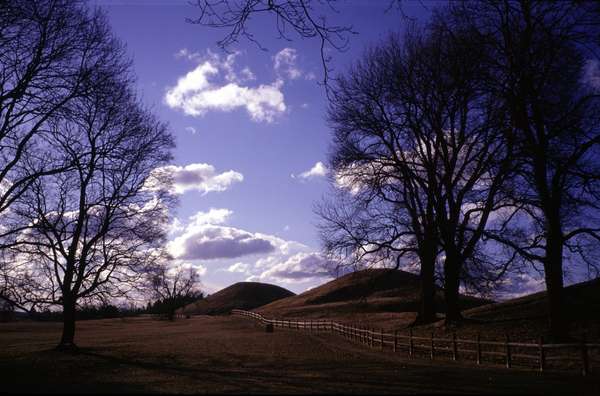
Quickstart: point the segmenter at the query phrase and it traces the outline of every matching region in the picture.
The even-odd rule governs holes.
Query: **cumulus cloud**
[[[296,50],[292,48],[285,48],[280,51],[273,57],[274,61],[274,68],[277,73],[281,76],[285,77],[292,80],[299,78],[303,75],[302,71],[298,68],[296,64],[297,54]]]
[[[202,54],[198,52],[195,52],[191,51],[186,48],[182,48],[175,53],[174,56],[177,59],[183,58],[192,61],[197,61],[201,59],[202,59]]]
[[[258,234],[245,231],[237,228],[225,226],[206,225],[202,225],[195,228],[195,232],[187,232],[170,243],[170,250],[177,258],[189,260],[202,259],[235,258],[255,254],[273,252],[275,248],[268,239],[262,237]]]
[[[224,225],[231,216],[233,212],[227,209],[218,209],[212,208],[206,212],[201,211],[190,217],[183,231],[167,245],[168,250],[176,259],[183,260],[217,259],[236,258],[248,255],[274,252],[275,247],[272,241],[273,237],[258,233],[254,233],[233,227]]]
[[[194,69],[178,79],[177,84],[167,90],[165,97],[166,104],[173,109],[178,109],[191,116],[201,116],[210,111],[216,111],[229,112],[236,109],[245,108],[253,121],[260,122],[272,122],[279,115],[287,111],[282,90],[283,81],[279,79],[270,84],[261,84],[255,87],[241,85],[245,81],[254,80],[255,76],[249,68],[243,68],[239,76],[236,72],[234,65],[239,52],[232,53],[223,59],[210,51],[204,59],[197,54],[183,49],[178,54],[182,57],[200,62]],[[219,75],[223,76],[226,83],[219,84],[213,81]]]
[[[227,268],[226,271],[231,272],[244,273],[248,273],[249,267],[249,265],[241,262],[236,262]]]
[[[211,208],[207,211],[199,211],[184,222],[178,222],[176,227],[180,230],[167,245],[167,249],[177,262],[195,262],[200,260],[209,261],[218,268],[218,271],[228,272],[233,276],[243,275],[246,280],[276,283],[299,284],[331,278],[330,272],[335,266],[335,262],[327,259],[304,244],[291,240],[287,240],[271,235],[248,231],[229,225],[233,212],[228,209]]]
[[[167,274],[171,275],[175,275],[179,270],[183,269],[185,270],[191,268],[195,269],[198,275],[203,276],[207,273],[207,268],[200,264],[195,264],[187,262],[181,262],[177,261],[168,269]]]
[[[190,217],[189,220],[188,228],[191,227],[210,224],[215,225],[222,224],[226,223],[233,213],[230,209],[222,209],[210,208],[208,212],[200,211]]]
[[[252,80],[256,80],[256,76],[254,74],[248,67],[244,67],[241,71],[240,74],[242,75],[243,79],[248,81]]]
[[[327,175],[328,171],[327,167],[321,162],[319,161],[310,169],[297,175],[297,176],[293,174],[290,176],[293,178],[310,179],[319,177],[323,177]]]
[[[209,192],[219,192],[227,190],[234,183],[243,181],[243,176],[241,173],[231,170],[221,173],[217,173],[213,165],[203,163],[196,163],[183,166],[170,165],[156,169],[155,172],[169,175],[173,181],[174,193],[179,194],[194,190],[205,194]]]
[[[321,255],[317,253],[310,253],[300,252],[289,257],[285,260],[277,263],[271,266],[265,271],[256,277],[263,281],[271,281],[287,283],[296,283],[305,282],[318,279],[327,278],[331,278],[330,270],[335,267],[335,263],[325,258]]]

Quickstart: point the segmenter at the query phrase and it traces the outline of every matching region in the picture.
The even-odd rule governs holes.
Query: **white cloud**
[[[227,268],[227,271],[230,272],[244,273],[247,274],[249,269],[249,265],[241,262],[236,262]]]
[[[271,237],[258,233],[253,233],[237,228],[224,225],[234,212],[228,209],[218,209],[212,208],[207,212],[201,211],[190,217],[188,222],[183,232],[167,244],[167,249],[175,258],[189,260],[235,258],[254,254],[274,252],[275,247],[271,241]]]
[[[335,263],[314,252],[309,253],[301,252],[288,257],[285,261],[279,261],[256,277],[262,281],[266,281],[288,283],[295,283],[306,282],[324,278],[331,278],[330,270],[335,267]]]
[[[188,227],[193,226],[197,226],[209,224],[213,225],[226,223],[233,213],[230,209],[222,209],[210,208],[208,212],[204,212],[200,211],[193,215],[189,219],[190,221]]]
[[[291,48],[285,48],[280,51],[274,56],[274,68],[276,72],[280,75],[288,78],[292,80],[296,79],[301,77],[303,73],[296,65],[297,53],[295,49]]]
[[[213,165],[202,163],[196,163],[184,166],[168,165],[155,170],[156,173],[165,173],[172,178],[174,185],[174,193],[179,194],[194,190],[205,194],[209,192],[219,192],[227,190],[234,183],[243,181],[243,176],[241,173],[231,170],[221,173],[217,173]]]
[[[261,84],[255,87],[240,85],[245,81],[254,80],[255,76],[247,66],[241,70],[241,78],[235,71],[235,58],[241,53],[237,52],[228,55],[223,61],[217,54],[209,52],[207,57],[192,70],[178,80],[176,85],[168,89],[165,96],[165,102],[170,108],[182,110],[186,114],[192,116],[202,116],[209,111],[217,111],[228,112],[244,107],[254,122],[273,122],[275,118],[287,111],[282,90],[283,81],[279,79],[270,84]],[[198,60],[199,55],[183,49],[179,53],[189,59]],[[222,74],[227,83],[218,84],[211,80]]]
[[[310,179],[319,177],[323,177],[327,175],[328,171],[327,167],[321,162],[319,161],[310,169],[297,175],[292,174],[291,177],[294,178],[298,177],[302,179]]]
[[[169,226],[168,230],[168,234],[177,234],[184,230],[185,228],[181,222],[178,218],[174,218],[174,219],[170,225]]]
[[[206,274],[207,270],[203,265],[199,264],[193,264],[194,268],[196,268],[197,271],[200,276],[202,276]]]
[[[195,133],[196,135],[197,131],[194,127],[190,126],[189,126],[185,128],[185,132],[186,131],[194,135]]]
[[[248,67],[244,67],[240,72],[243,78],[244,79],[248,81],[252,80],[256,80],[256,76],[254,74]]]
[[[174,54],[175,59],[184,58],[188,60],[195,61],[201,60],[202,56],[200,53],[190,51],[186,48],[182,48]]]
[[[198,212],[188,218],[184,225],[178,226],[184,230],[167,244],[167,249],[177,262],[196,262],[202,260],[203,265],[207,260],[216,267],[217,271],[228,272],[233,276],[243,276],[245,280],[298,285],[319,281],[331,277],[329,271],[335,264],[304,244],[295,241],[282,239],[277,236],[244,230],[227,224],[234,213],[228,209],[211,208],[207,211]],[[244,257],[242,262],[239,257]]]

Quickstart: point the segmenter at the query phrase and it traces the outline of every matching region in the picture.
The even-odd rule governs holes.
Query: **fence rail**
[[[517,366],[537,369],[541,371],[547,370],[552,362],[552,369],[579,368],[582,375],[589,375],[592,371],[593,363],[599,363],[595,359],[600,353],[600,343],[588,343],[584,340],[579,343],[567,343],[555,344],[545,343],[542,337],[535,343],[512,342],[507,335],[505,341],[483,341],[478,333],[474,339],[458,338],[454,332],[450,338],[434,337],[433,332],[427,337],[413,335],[412,329],[406,334],[402,334],[397,331],[388,334],[382,330],[338,323],[330,320],[308,320],[299,321],[275,319],[268,319],[257,313],[234,308],[230,313],[258,320],[264,324],[270,324],[275,327],[316,332],[323,331],[338,334],[352,341],[383,351],[388,346],[388,351],[397,352],[404,350],[410,359],[427,356],[432,360],[440,358],[469,361],[473,361],[479,364],[500,364],[508,368]],[[549,356],[557,351],[565,351],[569,354]]]

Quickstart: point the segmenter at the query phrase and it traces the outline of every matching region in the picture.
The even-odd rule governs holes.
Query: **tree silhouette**
[[[478,269],[489,267],[487,273],[497,273],[497,266],[506,264],[482,259],[483,255],[476,255],[490,214],[504,205],[500,190],[510,173],[511,151],[502,141],[492,100],[481,89],[483,71],[478,65],[479,52],[469,39],[468,32],[450,35],[440,24],[432,23],[424,30],[413,29],[400,38],[393,36],[383,44],[368,51],[364,58],[347,75],[337,79],[328,114],[335,133],[330,164],[334,172],[334,183],[350,184],[349,198],[341,200],[342,205],[335,209],[337,202],[320,211],[325,222],[322,227],[326,250],[348,253],[350,248],[361,252],[358,259],[363,260],[365,255],[377,255],[383,258],[395,253],[399,262],[406,257],[421,267],[423,301],[433,301],[435,260],[443,261],[444,290],[447,308],[446,321],[460,320],[458,301],[460,280],[472,275],[467,264],[477,260]],[[429,312],[424,305],[421,313]]]
[[[61,113],[44,116],[43,129],[36,138],[45,158],[39,160],[37,150],[23,153],[23,166],[12,173],[20,180],[26,179],[39,161],[63,164],[60,172],[49,172],[34,177],[12,202],[8,216],[15,225],[9,250],[3,249],[4,259],[13,264],[5,271],[7,283],[4,294],[24,308],[60,306],[63,312],[63,333],[59,347],[69,349],[74,347],[76,306],[81,302],[102,301],[121,296],[137,287],[149,265],[161,258],[169,207],[173,201],[169,193],[169,178],[154,171],[170,161],[173,139],[166,127],[144,108],[133,93],[130,66],[122,45],[112,37],[105,16],[96,10],[88,20],[84,10],[75,8],[80,13],[71,15],[84,21],[82,38],[95,51],[102,55],[90,60],[88,82],[83,83],[86,89],[62,105]],[[68,71],[60,68],[54,72],[61,76],[69,76]],[[74,8],[70,3],[57,5]]]
[[[152,294],[156,300],[154,308],[158,313],[165,314],[169,320],[173,320],[177,309],[187,304],[195,301],[204,297],[204,294],[199,290],[200,284],[199,275],[196,269],[192,267],[185,267],[181,266],[170,268],[163,263],[163,265],[158,265],[149,272],[149,282]]]
[[[476,32],[479,44],[483,49],[481,62],[490,71],[486,89],[496,97],[498,106],[506,114],[507,126],[504,139],[512,145],[519,165],[515,183],[516,188],[511,194],[515,211],[503,224],[487,233],[487,237],[503,243],[532,263],[542,263],[548,293],[550,330],[554,339],[564,339],[568,331],[563,304],[564,264],[582,262],[593,266],[592,256],[600,239],[600,222],[598,209],[600,165],[600,97],[598,88],[586,73],[598,62],[600,7],[594,2],[546,2],[538,1],[498,2],[487,1],[475,3],[458,3],[452,5],[453,18],[448,29],[469,29]]]

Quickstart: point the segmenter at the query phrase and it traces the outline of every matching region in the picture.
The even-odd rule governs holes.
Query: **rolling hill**
[[[369,269],[350,273],[298,295],[278,300],[254,310],[267,316],[286,317],[338,317],[352,314],[381,313],[413,313],[418,310],[419,302],[420,283],[417,275],[398,270],[380,269]],[[492,301],[466,296],[461,296],[461,306],[465,309],[487,304]],[[439,311],[444,312],[443,294],[439,289],[436,294],[436,303]]]
[[[463,314],[468,318],[483,320],[506,321],[518,320],[527,318],[544,317],[547,315],[547,295],[546,290],[521,297],[466,310]],[[566,313],[570,320],[600,320],[600,278],[571,285],[564,288],[564,299],[566,308]]]
[[[295,295],[291,291],[275,285],[257,282],[238,282],[207,297],[177,310],[177,313],[186,314],[205,314],[212,315],[229,313],[233,309],[241,309],[250,310],[283,298]]]

